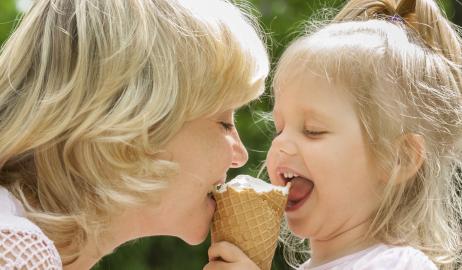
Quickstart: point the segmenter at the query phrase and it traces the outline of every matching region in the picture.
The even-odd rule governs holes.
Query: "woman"
[[[44,0],[35,2],[5,45],[0,56],[0,203],[0,267],[60,269],[60,262],[56,255],[56,247],[65,269],[88,269],[102,257],[124,242],[144,236],[157,235],[176,235],[192,245],[202,242],[206,237],[215,206],[209,194],[213,186],[224,181],[229,168],[242,166],[247,161],[247,153],[233,125],[233,111],[262,94],[269,65],[265,47],[250,16],[224,0],[143,0],[133,1],[111,0]],[[38,257],[29,256],[27,247],[34,244]]]

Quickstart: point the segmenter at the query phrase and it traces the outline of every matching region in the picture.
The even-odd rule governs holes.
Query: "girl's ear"
[[[407,181],[417,174],[418,170],[422,167],[423,162],[425,159],[425,140],[422,135],[413,133],[408,133],[400,135],[396,142],[396,148],[398,155],[397,164],[395,165],[397,174],[396,183],[403,183]]]

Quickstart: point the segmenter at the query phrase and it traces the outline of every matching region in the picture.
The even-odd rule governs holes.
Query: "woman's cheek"
[[[232,162],[233,152],[232,142],[227,138],[221,138],[209,143],[206,152],[208,155],[210,164],[212,164],[212,170],[216,169],[217,171],[219,170],[221,171],[216,173],[224,174],[230,167]]]
[[[221,153],[218,154],[222,156],[225,158],[226,158],[226,163],[228,164],[228,168],[232,166],[231,165],[233,161],[233,155],[235,154],[234,151],[235,151],[233,146],[234,142],[233,138],[231,138],[227,137],[226,142],[224,145],[224,151]]]

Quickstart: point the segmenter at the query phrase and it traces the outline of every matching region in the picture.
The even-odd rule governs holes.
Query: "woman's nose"
[[[240,138],[238,134],[236,132],[233,148],[233,157],[232,161],[231,168],[238,168],[243,166],[248,160],[248,153]]]

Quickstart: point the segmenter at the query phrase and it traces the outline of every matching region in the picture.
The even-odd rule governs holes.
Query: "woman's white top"
[[[310,260],[301,265],[298,269],[301,270],[365,270],[407,270],[411,269],[428,270],[437,270],[436,266],[423,252],[411,247],[402,247],[379,244],[358,252],[335,260],[319,266],[310,268],[309,266]]]
[[[5,270],[15,270],[19,269],[36,270],[55,270],[62,269],[62,265],[60,257],[55,246],[51,240],[43,233],[41,229],[29,220],[24,217],[24,209],[18,200],[4,188],[0,186],[0,269]]]

